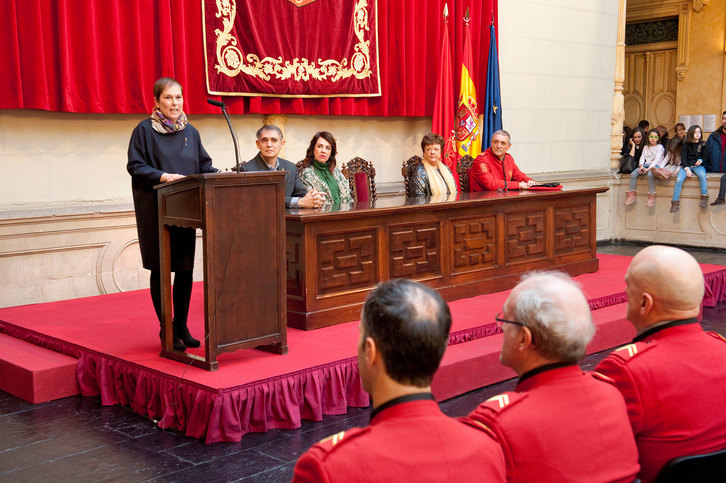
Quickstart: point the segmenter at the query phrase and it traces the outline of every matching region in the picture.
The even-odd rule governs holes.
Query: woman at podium
[[[188,175],[219,172],[212,165],[212,160],[202,145],[199,133],[187,120],[183,110],[183,97],[182,86],[173,78],[163,77],[156,81],[153,88],[154,104],[150,117],[140,122],[134,130],[129,143],[127,169],[132,178],[132,187],[140,250],[144,269],[150,270],[150,292],[155,311],[161,325],[161,296],[157,194],[154,189],[155,185],[180,179]],[[196,236],[196,229],[171,226],[169,230],[170,235],[171,270],[175,273],[173,285],[173,334],[174,350],[184,351],[186,347],[199,347],[200,342],[191,335],[187,327],[187,319],[192,289]]]

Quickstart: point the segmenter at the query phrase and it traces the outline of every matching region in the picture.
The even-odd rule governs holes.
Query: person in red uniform
[[[640,456],[641,471],[638,476],[644,482],[654,481],[662,467],[672,458],[709,452],[726,447],[726,340],[714,332],[704,332],[697,320],[704,293],[704,278],[698,263],[691,255],[680,249],[654,245],[641,250],[633,259],[626,274],[628,304],[627,317],[639,333],[632,343],[614,351],[598,365],[596,370],[612,378],[624,396]]]
[[[472,192],[481,191],[492,191],[506,188],[507,190],[528,189],[537,183],[518,168],[513,159],[507,152],[511,146],[511,137],[507,131],[499,130],[492,135],[490,148],[486,150],[475,159],[472,166],[470,185]]]
[[[507,481],[542,481],[633,482],[639,469],[637,450],[623,398],[612,381],[601,375],[581,370],[577,363],[586,353],[586,348],[595,331],[587,301],[577,285],[566,275],[556,272],[535,272],[528,275],[514,288],[504,305],[504,313],[494,317],[504,330],[500,362],[513,369],[519,377],[516,389],[493,397],[481,404],[462,421],[477,427],[493,430],[505,451]]]
[[[364,389],[371,395],[373,409],[369,426],[338,433],[313,445],[297,462],[294,471],[293,482],[329,482],[430,481],[434,482],[491,481],[504,481],[504,460],[501,448],[490,433],[478,431],[442,414],[430,391],[431,381],[447,346],[451,320],[449,309],[441,297],[432,289],[410,280],[395,279],[381,284],[367,297],[359,324],[358,361],[360,376]]]

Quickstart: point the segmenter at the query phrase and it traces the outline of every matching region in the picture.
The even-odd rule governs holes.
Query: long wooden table
[[[440,200],[407,199],[403,196],[382,198],[377,201],[342,207],[334,206],[316,210],[287,210],[286,215],[287,286],[287,318],[289,326],[307,330],[357,320],[366,295],[378,282],[399,277],[417,280],[437,289],[447,301],[504,290],[514,286],[523,272],[536,269],[560,269],[572,275],[597,271],[596,244],[596,194],[607,191],[606,187],[590,187],[551,192],[535,192],[521,191],[466,193],[454,199]]]

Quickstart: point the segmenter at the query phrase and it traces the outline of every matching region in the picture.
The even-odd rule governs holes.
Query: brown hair
[[[443,154],[445,143],[444,138],[437,134],[433,133],[429,133],[422,138],[421,147],[423,152],[427,146],[436,144],[440,145]]]
[[[697,129],[701,131],[701,137],[698,142],[700,143],[703,142],[703,132],[700,126],[696,125],[692,125],[688,130],[686,136],[686,142],[690,143],[694,143],[696,142],[693,137],[694,134],[696,129]]]
[[[330,157],[327,163],[329,171],[333,174],[336,164],[337,147],[335,139],[331,133],[326,131],[320,131],[314,135],[307,149],[305,157],[301,166],[305,168],[313,164],[314,159],[314,149],[318,139],[323,138],[331,145],[331,152]]]
[[[162,77],[155,82],[153,88],[153,92],[155,100],[159,100],[163,92],[167,89],[175,85],[179,86],[179,87],[183,95],[183,89],[180,83],[174,79],[169,77]]]

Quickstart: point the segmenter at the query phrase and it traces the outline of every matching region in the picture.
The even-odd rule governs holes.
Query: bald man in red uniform
[[[517,168],[512,156],[507,153],[511,145],[510,136],[507,131],[499,130],[492,135],[490,147],[477,157],[473,162],[470,182],[471,192],[482,191],[493,191],[505,188],[509,190],[527,189],[537,183]]]
[[[492,433],[472,428],[443,414],[430,392],[431,381],[448,343],[451,318],[447,305],[434,290],[409,280],[398,279],[383,283],[368,296],[364,306],[359,327],[358,364],[363,387],[372,397],[373,410],[369,426],[339,433],[312,446],[298,461],[295,467],[293,482],[331,482],[430,481],[435,482],[504,481],[504,460],[500,446],[493,438]]]
[[[632,343],[614,351],[598,365],[596,370],[612,378],[624,396],[640,456],[641,471],[638,476],[644,482],[654,481],[662,467],[672,458],[710,452],[726,447],[726,341],[716,333],[703,331],[697,320],[704,292],[703,274],[696,260],[686,252],[672,247],[651,246],[642,250],[634,257],[626,275],[628,303],[627,317],[639,333]]]
[[[564,273],[544,272],[527,277],[513,289],[504,306],[504,314],[495,318],[502,325],[503,337],[500,359],[502,364],[511,368],[520,376],[516,389],[491,398],[473,411],[463,420],[475,427],[494,431],[504,451],[508,481],[633,482],[638,471],[637,451],[623,398],[611,380],[601,375],[580,370],[576,362],[585,355],[587,345],[595,333],[588,304],[580,289]]]

